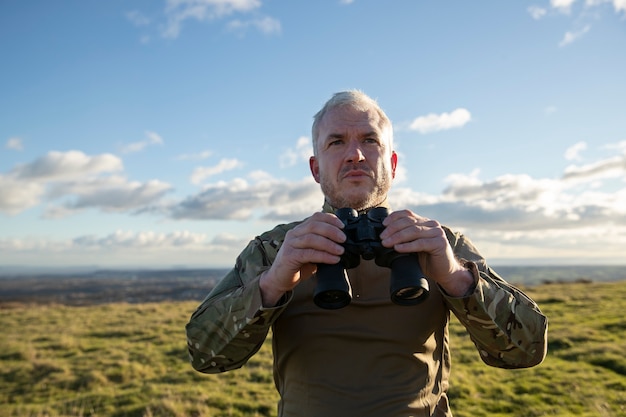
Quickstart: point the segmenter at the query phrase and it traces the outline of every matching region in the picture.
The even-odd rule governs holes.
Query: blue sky
[[[322,196],[308,169],[312,116],[335,91],[357,88],[376,98],[393,122],[400,169],[390,195],[393,208],[408,208],[467,234],[492,264],[626,264],[626,1],[612,0],[383,2],[370,0],[286,1],[259,0],[29,1],[5,0],[0,3],[0,254],[0,268],[11,266],[186,267],[227,267],[250,239],[278,223],[302,219],[321,209]]]

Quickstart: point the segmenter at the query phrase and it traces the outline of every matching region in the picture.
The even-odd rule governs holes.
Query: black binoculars
[[[380,240],[380,233],[384,230],[383,221],[388,216],[388,210],[384,207],[376,207],[359,216],[356,210],[349,208],[343,208],[336,210],[335,214],[345,225],[343,230],[347,238],[343,245],[345,250],[339,263],[333,265],[327,264],[317,264],[317,276],[318,280],[314,294],[314,301],[317,306],[327,309],[337,309],[345,307],[350,303],[352,298],[350,285],[346,271],[359,265],[361,257],[366,260],[374,259],[378,266],[391,268],[390,293],[391,299],[395,304],[407,306],[415,305],[425,300],[429,293],[429,287],[428,282],[421,268],[416,254],[399,253],[390,248],[383,247]]]

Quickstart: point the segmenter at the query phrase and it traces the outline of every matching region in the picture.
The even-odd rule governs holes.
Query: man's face
[[[385,200],[395,174],[397,155],[392,151],[390,143],[391,129],[381,130],[381,119],[375,110],[361,111],[348,106],[342,106],[329,110],[319,123],[317,143],[317,155],[310,158],[310,167],[315,180],[319,183],[328,202],[335,208],[350,207],[359,210],[377,206]]]

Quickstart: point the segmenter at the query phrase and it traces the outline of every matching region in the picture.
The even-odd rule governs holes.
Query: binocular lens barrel
[[[391,272],[391,279],[390,288],[391,298],[393,302],[399,305],[409,306],[418,304],[424,300],[429,294],[429,285],[416,257],[410,256],[401,256],[392,261]]]
[[[352,298],[350,285],[346,272],[341,263],[332,265],[328,264],[317,264],[317,274],[318,282],[314,294],[314,301],[317,306],[327,309],[340,309],[350,304]]]
[[[375,207],[360,216],[357,211],[351,208],[341,208],[336,211],[336,215],[345,225],[344,231],[346,238],[344,244],[345,252],[342,256],[340,262],[334,265],[322,264],[317,264],[317,284],[314,294],[314,301],[317,306],[327,309],[339,309],[350,304],[352,298],[350,284],[346,270],[358,266],[361,258],[368,260],[375,260],[376,265],[391,268],[390,296],[393,302],[399,305],[410,306],[418,304],[428,297],[429,291],[429,284],[419,264],[418,257],[414,254],[397,253],[394,249],[383,247],[380,238],[380,234],[384,228],[383,222],[389,212],[386,207]]]

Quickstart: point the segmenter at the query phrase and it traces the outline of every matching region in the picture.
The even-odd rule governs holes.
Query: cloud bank
[[[390,200],[395,208],[408,208],[424,216],[436,219],[481,241],[481,246],[502,256],[516,257],[516,251],[543,256],[536,248],[551,248],[553,256],[583,256],[583,252],[592,253],[599,247],[623,248],[626,241],[626,141],[604,145],[605,158],[589,161],[583,157],[588,145],[583,142],[576,143],[564,151],[564,159],[572,161],[557,178],[534,178],[528,175],[502,175],[492,179],[482,179],[479,171],[451,174],[445,179],[446,187],[437,194],[422,193],[407,181],[395,184],[390,193]],[[70,216],[82,210],[149,216],[171,221],[209,222],[213,221],[280,223],[303,219],[321,208],[323,197],[313,178],[281,179],[259,170],[225,181],[205,182],[211,178],[210,173],[225,172],[232,166],[242,167],[236,159],[225,159],[197,174],[205,181],[196,193],[172,198],[173,186],[157,179],[143,182],[126,179],[121,158],[111,154],[87,155],[79,151],[54,151],[0,175],[0,211],[8,215],[18,215],[29,208],[42,207],[42,216],[50,218]],[[8,254],[24,254],[36,251],[94,252],[98,250],[140,251],[142,256],[164,248],[169,252],[188,247],[202,262],[201,253],[227,253],[233,258],[251,236],[217,235],[210,239],[206,234],[181,230],[164,234],[151,231],[120,231],[105,236],[83,235],[64,241],[5,239],[0,241],[0,247]],[[606,250],[605,256],[620,260],[624,255]],[[304,139],[298,138],[293,149],[305,148]],[[612,184],[613,191],[603,191],[606,184]]]
[[[226,20],[225,28],[229,31],[242,35],[249,29],[254,29],[265,35],[280,34],[282,29],[280,21],[274,17],[263,15],[260,11],[263,3],[259,0],[166,0],[164,8],[158,17],[154,18],[139,10],[132,10],[125,13],[125,17],[130,23],[144,32],[154,26],[162,38],[173,40],[180,36],[184,26],[194,21],[199,23],[208,24]],[[151,36],[144,33],[141,38],[141,43],[149,43]]]
[[[130,181],[119,174],[124,168],[120,158],[112,154],[105,154],[90,156],[74,150],[65,152],[53,151],[29,163],[16,166],[6,174],[0,174],[0,213],[14,215],[41,204],[46,204],[45,216],[61,217],[86,208],[93,208],[107,212],[112,211],[124,212],[141,208],[161,198],[172,188],[169,184],[156,180],[144,182]]]

